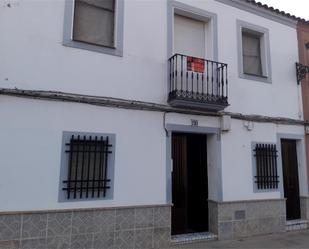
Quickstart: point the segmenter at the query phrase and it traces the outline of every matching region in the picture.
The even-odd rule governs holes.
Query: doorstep
[[[286,231],[291,231],[304,230],[308,228],[308,221],[306,220],[302,220],[298,219],[300,220],[290,220],[286,222]]]
[[[204,241],[210,241],[217,240],[218,236],[210,232],[203,232],[201,233],[191,233],[187,234],[173,235],[171,239],[171,243],[174,244],[181,244],[197,242]]]

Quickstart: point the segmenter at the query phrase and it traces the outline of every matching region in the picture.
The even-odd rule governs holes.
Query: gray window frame
[[[238,55],[238,67],[239,77],[245,79],[267,83],[272,83],[271,60],[270,50],[270,46],[269,29],[249,23],[245,22],[246,21],[237,20],[237,33]],[[244,73],[243,64],[243,54],[242,39],[242,35],[243,31],[247,33],[250,33],[259,37],[260,37],[261,54],[262,72],[262,76],[248,74]]]
[[[115,162],[115,158],[116,134],[106,133],[81,132],[75,131],[77,132],[69,131],[63,131],[62,136],[61,158],[60,167],[59,191],[58,198],[58,202],[68,202],[85,201],[108,200],[113,199],[114,193],[114,182]],[[113,152],[108,156],[107,167],[108,167],[107,174],[107,179],[111,179],[110,185],[110,189],[107,190],[105,197],[96,198],[84,198],[68,199],[66,191],[62,190],[63,186],[63,181],[67,179],[68,173],[68,162],[69,154],[65,152],[67,148],[66,143],[69,143],[72,135],[88,136],[98,136],[109,137],[109,143],[113,146],[109,149]]]
[[[254,150],[257,144],[261,144],[276,145],[278,150],[278,147],[276,142],[253,142],[251,143],[252,169],[252,174],[253,188],[253,192],[255,193],[259,193],[276,192],[280,192],[281,176],[279,170],[279,161],[277,156],[277,173],[279,177],[278,180],[279,180],[278,187],[279,188],[262,189],[258,189],[257,184],[256,182],[255,184],[255,177],[257,173],[256,160],[255,156],[254,155]],[[279,152],[278,151],[278,156],[279,156]]]
[[[63,45],[69,47],[77,48],[111,55],[123,57],[123,44],[124,10],[124,0],[115,0],[115,22],[114,29],[115,27],[114,35],[115,33],[114,39],[114,43],[115,47],[109,47],[92,44],[87,43],[73,40],[73,34],[74,10],[75,0],[66,0],[65,3],[64,26],[63,31]]]

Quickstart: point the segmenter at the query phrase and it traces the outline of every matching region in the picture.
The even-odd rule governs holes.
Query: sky
[[[289,13],[298,17],[305,18],[303,19],[309,20],[309,0],[256,0],[264,4],[266,4],[273,7],[278,9]]]

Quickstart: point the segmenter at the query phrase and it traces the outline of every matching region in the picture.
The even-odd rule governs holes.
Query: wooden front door
[[[287,220],[300,219],[300,204],[299,189],[298,166],[297,157],[296,140],[282,139],[281,142],[281,148],[283,172],[284,195],[286,199],[286,208]]]
[[[177,133],[172,135],[172,156],[173,162],[172,185],[172,199],[173,203],[172,212],[172,234],[182,234],[198,232],[203,232],[208,230],[208,193],[207,170],[207,142],[206,135],[192,134],[185,134]]]

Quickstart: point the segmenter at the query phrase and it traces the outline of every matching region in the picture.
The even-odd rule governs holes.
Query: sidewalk
[[[304,230],[302,231],[285,233],[254,237],[246,238],[240,240],[224,241],[211,241],[207,242],[188,244],[173,246],[169,249],[193,249],[198,248],[196,249],[203,248],[207,249],[214,248],[236,248],[234,249],[243,248],[259,249],[263,248],[298,249],[305,249],[309,248],[309,230]]]

